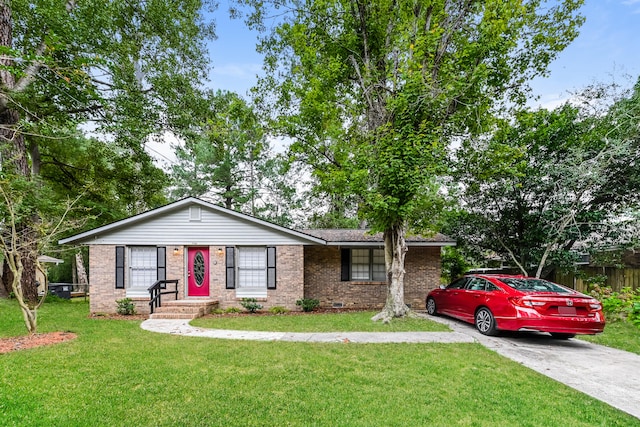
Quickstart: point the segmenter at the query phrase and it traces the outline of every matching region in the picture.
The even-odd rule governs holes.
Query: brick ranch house
[[[173,290],[177,295],[162,295],[163,306],[167,300],[208,300],[222,308],[240,307],[241,298],[256,298],[266,309],[278,305],[295,311],[297,299],[318,298],[322,307],[367,308],[382,308],[386,298],[386,287],[382,235],[368,235],[366,230],[295,230],[283,227],[194,198],[187,198],[159,208],[61,240],[60,244],[88,245],[89,249],[90,309],[92,313],[115,313],[118,299],[129,298],[133,300],[139,313],[149,313],[151,296],[148,288],[160,280],[164,291]],[[407,239],[409,249],[406,258],[405,301],[413,307],[423,307],[426,293],[440,284],[440,247],[456,244],[449,237],[437,234],[428,238],[414,236]]]

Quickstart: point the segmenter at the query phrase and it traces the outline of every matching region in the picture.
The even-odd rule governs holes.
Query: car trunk
[[[574,317],[590,317],[594,316],[594,312],[597,308],[593,306],[594,302],[593,298],[588,298],[577,296],[540,295],[539,295],[530,295],[522,297],[521,302],[525,305],[533,308],[542,315],[549,316],[565,317],[569,316]]]

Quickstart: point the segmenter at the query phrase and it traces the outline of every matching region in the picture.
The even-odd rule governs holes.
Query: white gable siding
[[[181,209],[165,213],[161,215],[126,225],[120,228],[110,230],[82,241],[87,244],[140,245],[282,245],[308,244],[309,241],[286,232],[277,230],[257,223],[202,207],[200,220],[193,220],[193,213],[188,206],[183,206]]]

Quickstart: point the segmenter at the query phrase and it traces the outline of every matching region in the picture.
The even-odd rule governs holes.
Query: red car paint
[[[472,274],[456,280],[448,286],[432,290],[426,297],[427,312],[432,315],[443,314],[474,324],[482,334],[493,335],[502,330],[507,331],[532,330],[550,333],[557,338],[569,338],[577,334],[594,334],[603,332],[605,321],[600,302],[591,297],[560,285],[545,280],[522,276],[506,275]]]

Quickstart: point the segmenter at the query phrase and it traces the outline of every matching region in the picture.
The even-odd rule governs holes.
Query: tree
[[[174,185],[171,193],[174,198],[193,196],[209,199],[226,207],[276,222],[282,225],[291,225],[293,220],[289,214],[296,206],[296,191],[293,183],[287,181],[287,177],[291,171],[290,166],[284,157],[273,153],[262,125],[252,106],[234,92],[218,91],[214,94],[209,94],[210,108],[203,112],[203,117],[195,123],[189,137],[185,139],[184,145],[177,148],[178,163],[172,167],[172,173]]]
[[[21,176],[2,173],[0,177],[0,196],[3,200],[0,204],[0,214],[3,219],[0,225],[0,249],[4,256],[4,261],[7,266],[5,270],[3,279],[10,281],[10,288],[19,304],[27,330],[31,335],[37,332],[37,311],[46,298],[46,293],[39,297],[36,292],[35,297],[29,294],[32,290],[24,284],[22,279],[25,269],[25,259],[36,258],[43,250],[47,248],[59,237],[64,225],[80,225],[76,223],[70,224],[66,218],[68,213],[72,210],[74,201],[58,201],[51,203],[50,197],[42,197],[46,192],[46,188],[33,180],[28,180]],[[37,228],[26,229],[21,225],[31,220],[35,211],[40,220]]]
[[[173,197],[196,196],[205,196],[229,209],[243,210],[244,206],[249,204],[249,212],[253,214],[257,190],[257,184],[259,169],[266,159],[268,148],[263,131],[252,109],[243,99],[233,92],[219,91],[209,96],[210,108],[204,112],[205,116],[196,125],[198,129],[194,130],[192,138],[186,140],[184,146],[176,147],[179,163],[172,168],[175,186],[172,192]]]
[[[374,319],[388,320],[408,313],[403,291],[405,238],[408,231],[420,232],[432,229],[442,207],[437,177],[445,172],[446,148],[455,136],[477,133],[486,128],[499,102],[520,102],[526,97],[528,80],[545,72],[548,63],[575,37],[582,18],[576,15],[581,0],[565,0],[545,8],[540,0],[378,1],[347,0],[247,2],[255,7],[247,22],[255,28],[265,28],[265,15],[278,14],[279,20],[261,42],[267,74],[258,87],[259,102],[276,117],[277,130],[295,140],[291,150],[312,166],[314,177],[326,188],[358,196],[359,215],[376,231],[384,232],[388,290],[385,308]]]
[[[516,265],[523,274],[539,277],[557,267],[570,270],[579,255],[576,244],[580,251],[596,251],[631,243],[640,236],[637,224],[637,213],[640,207],[640,197],[637,191],[640,177],[637,169],[639,136],[637,125],[640,115],[639,93],[637,84],[635,92],[618,101],[603,116],[599,110],[591,110],[595,100],[582,97],[587,102],[580,108],[567,104],[555,110],[522,111],[511,120],[503,121],[489,137],[468,139],[459,149],[455,181],[461,188],[462,208],[447,230],[468,246],[497,254]],[[592,89],[584,93],[589,96],[603,91]]]
[[[43,155],[48,151],[50,142],[65,139],[67,144],[75,143],[79,124],[90,128],[92,133],[116,147],[119,155],[137,171],[136,178],[148,172],[155,174],[151,159],[144,150],[145,140],[169,128],[177,132],[188,125],[191,116],[189,110],[201,106],[198,84],[205,75],[207,63],[204,53],[204,40],[213,36],[213,25],[203,21],[201,13],[210,3],[199,0],[132,2],[125,0],[101,0],[54,2],[42,0],[0,0],[0,148],[3,172],[33,182],[35,186],[25,186],[25,191],[33,191],[41,183],[37,178],[41,172]],[[27,300],[34,305],[37,300],[35,285],[36,254],[33,236],[42,220],[34,210],[32,216],[20,216],[16,237],[26,239],[15,246],[22,249],[23,283]],[[137,198],[128,206],[134,213],[147,208],[149,200]],[[65,165],[60,165],[61,172],[65,172]]]

